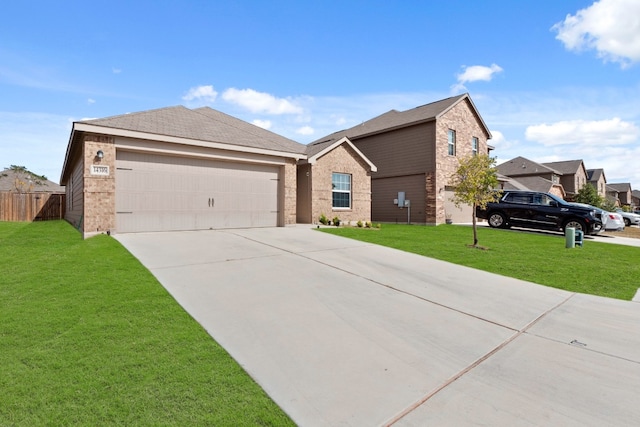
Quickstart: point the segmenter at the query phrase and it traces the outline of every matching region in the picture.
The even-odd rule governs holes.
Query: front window
[[[342,173],[332,173],[332,204],[333,208],[342,209],[347,209],[351,208],[351,175]]]
[[[478,154],[478,138],[474,137],[472,139],[472,155],[475,156]]]
[[[448,133],[448,154],[452,156],[455,156],[456,152],[456,135],[455,130],[449,130]]]

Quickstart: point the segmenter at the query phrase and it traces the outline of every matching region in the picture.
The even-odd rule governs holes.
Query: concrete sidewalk
[[[116,235],[117,239],[143,262],[184,308],[242,365],[296,423],[303,426],[444,425],[638,425],[640,372],[640,304],[571,293],[487,273],[391,249],[325,234],[304,226],[281,228]]]

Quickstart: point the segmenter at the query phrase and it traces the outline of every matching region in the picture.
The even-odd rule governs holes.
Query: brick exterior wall
[[[85,238],[115,229],[115,168],[116,152],[113,137],[89,134],[84,136],[83,150],[84,164],[84,218],[80,230]],[[109,166],[109,176],[91,175],[91,165]],[[105,154],[102,159],[97,159],[96,154],[100,149]]]
[[[295,225],[297,221],[297,163],[295,159],[287,159],[284,167],[283,168],[283,184],[281,187],[282,191],[281,192],[284,205],[282,210],[284,217],[283,219],[284,225]]]
[[[331,220],[336,216],[344,223],[357,223],[357,221],[371,221],[371,175],[369,165],[350,147],[346,144],[342,144],[318,159],[311,169],[312,178],[311,182],[312,188],[311,194],[312,206],[312,222],[317,223],[321,213]],[[333,172],[351,174],[351,209],[333,209],[332,204],[332,176]]]
[[[427,202],[427,223],[438,224],[445,222],[445,187],[451,183],[452,178],[459,164],[459,159],[472,155],[472,137],[478,138],[478,154],[488,154],[487,143],[488,136],[485,132],[480,120],[474,113],[473,109],[467,100],[455,105],[438,119],[436,123],[436,140],[435,149],[436,169],[433,178],[428,173],[426,178]],[[456,131],[456,151],[454,157],[448,154],[448,129]]]

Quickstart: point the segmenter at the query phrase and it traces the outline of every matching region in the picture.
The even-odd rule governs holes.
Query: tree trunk
[[[476,209],[476,205],[474,202],[473,207],[472,218],[473,238],[473,247],[477,246],[478,242],[477,235],[477,223],[475,213]]]

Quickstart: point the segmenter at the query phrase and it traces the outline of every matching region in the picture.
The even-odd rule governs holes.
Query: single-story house
[[[353,127],[316,140],[317,144],[328,144],[346,138],[379,169],[372,177],[372,217],[373,221],[425,224],[442,224],[450,216],[454,222],[471,222],[473,213],[470,205],[459,209],[451,202],[454,192],[451,179],[459,164],[459,159],[479,153],[487,155],[491,148],[488,144],[491,134],[468,94],[464,94],[403,111],[392,110]]]
[[[66,219],[77,227],[85,237],[106,232],[124,233],[133,232],[283,226],[294,224],[299,220],[298,212],[307,212],[299,218],[316,223],[319,210],[326,210],[327,217],[339,216],[342,220],[369,221],[370,207],[366,193],[370,191],[371,172],[376,170],[375,166],[347,140],[323,148],[320,152],[274,133],[207,107],[193,109],[177,106],[99,119],[74,122],[67,148],[60,181],[66,188]],[[308,190],[310,197],[298,199],[298,168],[316,184]]]

